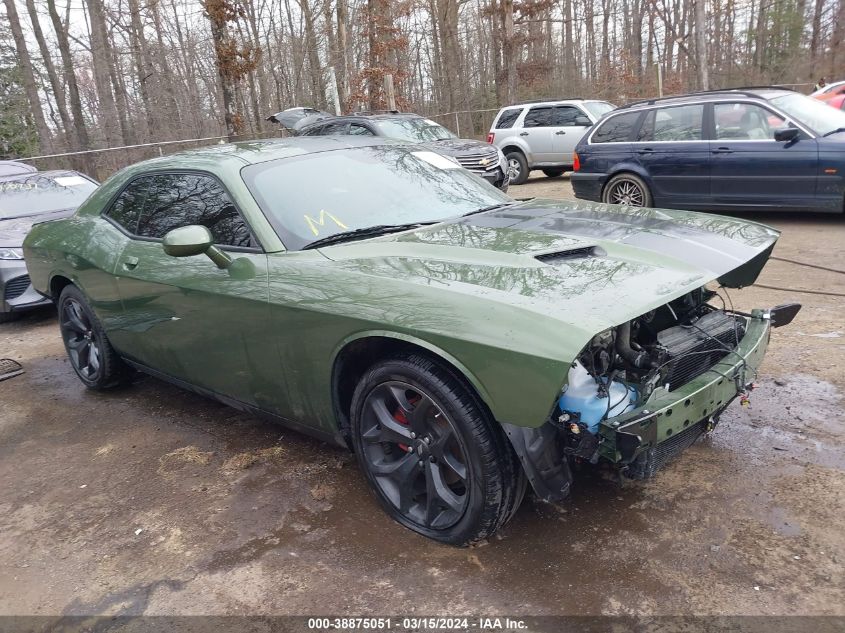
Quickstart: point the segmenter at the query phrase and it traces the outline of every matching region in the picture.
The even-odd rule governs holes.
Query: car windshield
[[[333,234],[376,226],[436,222],[488,207],[511,203],[512,199],[482,179],[461,168],[449,159],[430,151],[418,151],[400,146],[370,146],[357,148],[327,151],[271,161],[246,167],[242,172],[246,184],[288,249],[297,250]]]
[[[20,177],[8,180],[0,180],[0,219],[5,219],[36,215],[49,212],[76,208],[98,187],[95,183],[81,176],[72,173],[63,175],[47,175],[35,173],[26,177]]]
[[[824,102],[796,93],[792,93],[770,99],[772,103],[798,122],[807,126],[820,135],[824,135],[841,128],[845,128],[845,112],[829,106]]]
[[[409,142],[427,142],[457,138],[451,131],[431,120],[420,118],[398,118],[396,119],[382,119],[373,121],[383,136]]]
[[[595,101],[588,102],[584,102],[584,107],[596,118],[601,118],[605,114],[615,109],[615,106],[607,102]]]

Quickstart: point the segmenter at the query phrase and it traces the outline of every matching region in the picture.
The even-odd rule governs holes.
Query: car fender
[[[527,143],[518,137],[508,137],[506,141],[503,141],[500,148],[506,155],[510,150],[515,149],[519,150],[523,154],[530,165],[533,163],[533,155],[529,148]]]
[[[368,330],[358,332],[344,338],[334,349],[332,355],[331,366],[334,367],[340,353],[351,343],[366,338],[388,338],[408,343],[420,347],[441,358],[457,369],[472,386],[488,408],[492,406],[492,398],[476,375],[460,361],[448,352],[424,339],[411,335],[389,330]]]
[[[609,170],[605,183],[615,176],[624,173],[631,173],[643,179],[651,190],[653,191],[654,187],[650,177],[646,169],[641,165],[630,160],[625,160],[625,161],[614,164],[612,170]]]

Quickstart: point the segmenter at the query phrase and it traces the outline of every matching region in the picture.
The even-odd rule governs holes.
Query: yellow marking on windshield
[[[319,227],[325,226],[327,217],[331,219],[336,225],[342,229],[346,230],[349,228],[333,215],[321,209],[319,213],[319,218],[315,220],[307,214],[304,214],[304,219],[315,236],[319,235]]]

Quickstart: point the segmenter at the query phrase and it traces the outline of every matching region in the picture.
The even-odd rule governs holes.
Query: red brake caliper
[[[393,415],[393,416],[396,421],[404,426],[410,426],[408,421],[405,413],[401,407],[397,407]],[[409,445],[401,443],[398,443],[398,445],[403,451],[408,452],[411,450]],[[409,403],[414,406],[420,399],[419,395],[409,399]]]

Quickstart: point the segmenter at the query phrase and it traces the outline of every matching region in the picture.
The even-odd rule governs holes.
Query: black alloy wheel
[[[76,286],[68,285],[62,290],[58,302],[59,327],[70,362],[81,381],[88,387],[94,389],[107,389],[126,382],[131,378],[132,371],[120,358],[112,347],[98,318],[89,305],[83,293]]]
[[[80,376],[86,380],[95,382],[102,371],[101,350],[93,329],[93,325],[89,316],[79,301],[73,298],[69,298],[61,305],[61,330],[69,357],[74,368]]]
[[[454,525],[462,518],[467,506],[470,474],[467,465],[467,454],[452,422],[427,394],[407,383],[389,380],[371,390],[364,403],[361,433],[364,445],[363,454],[368,468],[380,489],[395,508],[417,526],[433,529],[444,529]]]
[[[452,545],[466,545],[489,537],[510,519],[522,500],[527,481],[518,458],[501,428],[474,391],[459,374],[436,358],[411,352],[382,360],[365,372],[354,390],[350,411],[352,445],[372,490],[387,513],[399,523],[427,537]]]

